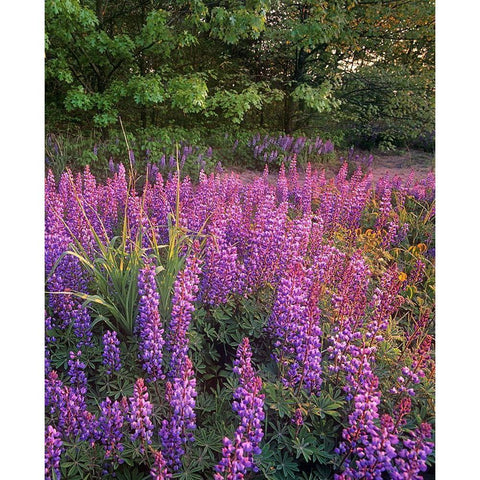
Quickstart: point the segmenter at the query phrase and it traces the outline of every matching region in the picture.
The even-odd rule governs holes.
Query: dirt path
[[[388,172],[390,176],[398,175],[402,178],[406,178],[412,170],[416,173],[416,177],[420,178],[426,176],[429,172],[434,171],[434,154],[418,151],[411,151],[401,155],[391,155],[383,154],[374,156],[372,167],[373,177],[375,181],[387,172]]]
[[[373,154],[373,160],[371,166],[374,183],[386,173],[391,177],[398,175],[405,180],[408,177],[413,169],[416,178],[423,178],[430,172],[434,170],[434,154],[412,150],[402,154]],[[244,183],[250,183],[263,172],[252,170],[246,170],[238,167],[226,168],[226,173],[233,172],[239,175]],[[332,178],[338,171],[342,162],[339,161],[334,164],[320,165],[313,166],[314,169],[320,170],[325,169],[327,178]],[[273,172],[268,174],[269,183],[275,184],[277,180],[277,172]],[[302,182],[304,177],[304,172],[299,170],[299,181]],[[359,156],[368,157],[369,153],[359,152]]]

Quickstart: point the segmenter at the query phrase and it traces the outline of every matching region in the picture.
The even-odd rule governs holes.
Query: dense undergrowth
[[[288,167],[295,154],[297,164],[304,167],[308,162],[325,164],[334,160],[334,145],[330,139],[318,136],[288,135],[282,133],[250,132],[239,131],[231,133],[214,130],[207,134],[199,130],[169,129],[151,128],[132,134],[121,131],[112,131],[107,138],[68,133],[58,134],[48,133],[45,142],[46,167],[58,178],[68,165],[74,172],[82,171],[87,164],[97,179],[105,179],[126,158],[133,164],[137,173],[141,175],[149,172],[154,183],[157,171],[165,177],[176,172],[178,162],[184,175],[188,175],[196,182],[201,170],[208,175],[225,167],[239,166],[262,171],[264,165],[268,164],[271,170],[278,170],[283,162]]]
[[[82,174],[65,171],[57,181],[51,171],[46,179],[46,452],[46,478],[94,478],[273,479],[415,479],[434,464],[434,331],[435,197],[433,173],[420,180],[383,177],[375,184],[360,168],[349,178],[347,163],[330,181],[306,164],[305,181],[300,184],[294,156],[287,170],[281,162],[276,185],[268,183],[265,175],[246,185],[234,174],[200,172],[198,183],[174,170],[168,177],[154,171],[140,191],[133,168],[116,165],[104,181],[98,181],[87,166]]]

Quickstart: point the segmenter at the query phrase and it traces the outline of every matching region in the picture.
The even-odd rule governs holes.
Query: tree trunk
[[[283,129],[286,134],[291,134],[293,131],[293,121],[292,123],[293,117],[293,100],[290,92],[287,92],[284,99],[284,108],[283,125]]]

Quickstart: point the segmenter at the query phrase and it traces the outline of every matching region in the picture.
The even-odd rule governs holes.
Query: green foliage
[[[150,74],[143,76],[134,76],[128,83],[128,89],[132,92],[135,103],[143,105],[148,105],[159,104],[163,102],[167,96],[167,92],[163,85],[162,78],[158,75]]]
[[[78,242],[77,248],[66,253],[79,259],[82,265],[92,278],[93,285],[92,290],[96,293],[90,294],[78,292],[75,294],[85,300],[85,304],[91,307],[96,316],[94,323],[101,321],[105,322],[110,328],[128,335],[132,335],[137,313],[137,298],[138,294],[137,285],[138,272],[142,265],[141,236],[132,249],[127,249],[126,234],[121,237],[114,237],[109,243],[104,243],[100,238],[96,236],[99,253],[92,259]]]
[[[245,6],[234,7],[230,9],[223,7],[214,7],[211,11],[211,27],[210,31],[212,36],[222,40],[228,44],[236,44],[240,39],[249,38],[259,38],[260,32],[264,29],[265,19],[265,13],[266,2],[258,2],[259,4],[253,11],[249,11]]]
[[[227,1],[210,4],[202,0],[170,2],[160,7],[153,0],[139,3],[129,0],[119,4],[82,0],[47,0],[46,5],[46,122],[53,128],[65,122],[105,130],[115,124],[119,114],[136,128],[154,125],[165,127],[175,125],[190,129],[200,123],[211,129],[219,127],[231,132],[235,126],[286,132],[318,130],[345,142],[344,146],[356,145],[365,148],[379,147],[385,149],[412,144],[423,145],[425,136],[434,133],[434,2],[429,0],[355,2],[339,0],[325,2],[280,0]],[[425,148],[433,149],[431,142]]]
[[[304,102],[306,106],[320,113],[324,111],[331,111],[336,106],[338,106],[338,102],[331,98],[332,91],[332,87],[329,82],[324,82],[320,87],[314,88],[306,84],[301,84],[296,87],[292,94],[293,100]]]
[[[149,128],[132,134],[127,132],[126,136],[128,143],[127,147],[123,133],[117,130],[110,130],[109,138],[103,140],[100,133],[86,137],[81,134],[62,134],[47,133],[45,144],[46,167],[52,170],[57,179],[68,165],[73,171],[80,171],[88,164],[92,172],[99,178],[105,178],[109,170],[109,162],[129,164],[129,146],[136,163],[136,169],[139,174],[144,175],[146,171],[147,163],[159,165],[163,156],[165,165],[159,169],[165,177],[176,171],[176,160],[182,161],[182,155],[184,147],[191,147],[192,151],[182,164],[182,174],[187,175],[196,180],[202,168],[206,174],[213,172],[219,161],[223,160],[224,156],[215,149],[208,154],[209,145],[207,134],[201,130],[188,130],[180,128]],[[201,154],[203,162],[198,161]]]
[[[430,75],[422,71],[413,73],[404,68],[397,67],[393,69],[389,66],[377,66],[366,68],[349,76],[342,89],[341,97],[343,101],[342,110],[338,119],[350,127],[347,134],[348,143],[357,145],[361,148],[368,148],[377,147],[387,150],[400,146],[411,144],[424,133],[430,133],[434,127],[434,97],[433,93],[434,83]]]
[[[199,112],[205,108],[208,91],[207,85],[202,75],[196,74],[196,75],[176,77],[170,80],[168,87],[172,101],[172,106],[186,113],[195,113]]]

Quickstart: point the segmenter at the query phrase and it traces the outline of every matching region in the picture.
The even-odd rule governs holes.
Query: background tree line
[[[136,128],[177,126],[188,129],[240,129],[328,134],[338,141],[365,147],[416,144],[434,134],[434,50],[435,6],[432,0],[123,0],[46,0],[45,15],[46,50],[46,129],[52,131],[77,126],[87,130],[95,128],[105,133],[118,124],[118,116]]]

